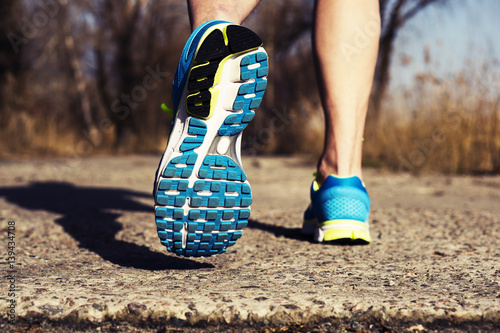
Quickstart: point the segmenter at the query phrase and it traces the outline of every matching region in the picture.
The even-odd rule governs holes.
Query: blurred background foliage
[[[171,118],[159,108],[161,102],[171,106],[171,84],[182,48],[190,33],[185,0],[84,0],[80,1],[58,0],[2,0],[0,6],[0,158],[26,156],[85,156],[108,153],[161,153],[166,145]],[[462,71],[444,80],[435,76],[430,65],[415,77],[412,88],[388,94],[392,63],[411,63],[409,57],[397,59],[394,51],[396,35],[415,15],[433,6],[460,6],[460,1],[432,0],[380,0],[383,27],[374,85],[366,128],[364,156],[365,165],[414,172],[433,170],[449,173],[500,173],[500,97],[495,85],[498,78],[493,75],[499,66],[495,59],[483,64],[465,65]],[[270,57],[270,82],[263,102],[254,120],[244,134],[243,149],[246,154],[308,154],[312,160],[320,154],[323,142],[323,121],[311,52],[311,37],[314,0],[293,0],[283,1],[263,0],[245,23],[262,37]],[[426,65],[432,62],[431,51],[423,49]]]

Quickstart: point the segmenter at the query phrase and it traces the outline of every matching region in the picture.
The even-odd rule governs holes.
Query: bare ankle
[[[317,181],[319,185],[323,184],[329,175],[333,174],[337,174],[337,169],[335,164],[333,163],[329,163],[323,159],[321,159],[318,163],[317,169],[316,180]]]
[[[339,171],[339,167],[336,163],[327,161],[326,159],[322,159],[318,162],[316,180],[320,186],[326,180],[329,175],[335,175],[341,177],[345,177],[356,176],[362,179],[362,175],[361,168],[346,168],[345,167],[343,171]]]

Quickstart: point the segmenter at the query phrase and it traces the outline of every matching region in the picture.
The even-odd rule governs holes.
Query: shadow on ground
[[[148,247],[116,239],[116,234],[124,228],[117,220],[124,211],[135,212],[152,212],[152,206],[146,205],[133,200],[133,197],[152,197],[147,193],[114,188],[82,187],[63,182],[36,182],[27,186],[0,188],[0,197],[5,197],[7,201],[29,210],[42,210],[63,215],[54,221],[60,226],[79,243],[79,247],[87,249],[99,255],[104,259],[121,266],[149,270],[214,268],[213,265],[151,251]]]
[[[310,238],[305,236],[301,233],[301,228],[288,228],[281,226],[271,224],[262,222],[257,220],[250,219],[248,224],[248,228],[256,229],[271,233],[278,237],[282,236],[287,238],[296,240],[312,242]]]
[[[255,220],[250,219],[249,221],[248,228],[258,229],[267,232],[271,233],[278,237],[282,236],[286,238],[303,241],[316,244],[311,234],[308,236],[301,233],[301,228],[288,228],[281,226],[266,223]],[[354,240],[348,238],[344,239],[340,239],[332,241],[323,242],[323,244],[326,244],[334,246],[364,246],[370,243],[363,240],[358,239]]]

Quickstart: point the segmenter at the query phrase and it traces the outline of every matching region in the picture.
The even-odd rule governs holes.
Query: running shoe
[[[338,177],[330,174],[321,186],[314,180],[311,186],[311,203],[304,213],[304,220],[302,228],[302,233],[306,235],[313,235],[315,242],[328,242],[340,244],[366,244],[370,242],[371,238],[369,232],[369,221],[370,199],[365,187],[361,180],[357,176],[349,177]]]
[[[224,21],[208,21],[197,28],[190,36],[183,50],[174,80],[172,95],[174,118],[167,146],[159,165],[154,186],[155,214],[158,237],[167,250],[182,256],[208,256],[224,252],[242,236],[242,229],[247,225],[252,201],[251,190],[241,162],[241,133],[255,115],[254,110],[260,105],[267,83],[268,57],[262,45],[262,41],[252,30]]]

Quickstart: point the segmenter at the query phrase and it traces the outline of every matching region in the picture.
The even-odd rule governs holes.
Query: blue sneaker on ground
[[[330,175],[321,186],[314,180],[311,187],[311,203],[304,213],[304,222],[302,228],[302,233],[308,235],[313,235],[315,242],[328,242],[342,244],[368,244],[371,240],[369,232],[369,221],[370,199],[365,187],[361,180],[356,176],[344,178]]]
[[[198,27],[190,36],[183,51],[174,80],[172,95],[174,118],[167,146],[156,174],[154,189],[156,227],[161,242],[170,251],[182,256],[207,256],[224,252],[242,236],[242,229],[247,225],[250,214],[251,190],[242,166],[240,149],[242,132],[255,115],[254,111],[260,104],[267,84],[268,58],[260,38],[249,29],[224,21],[209,21]]]

